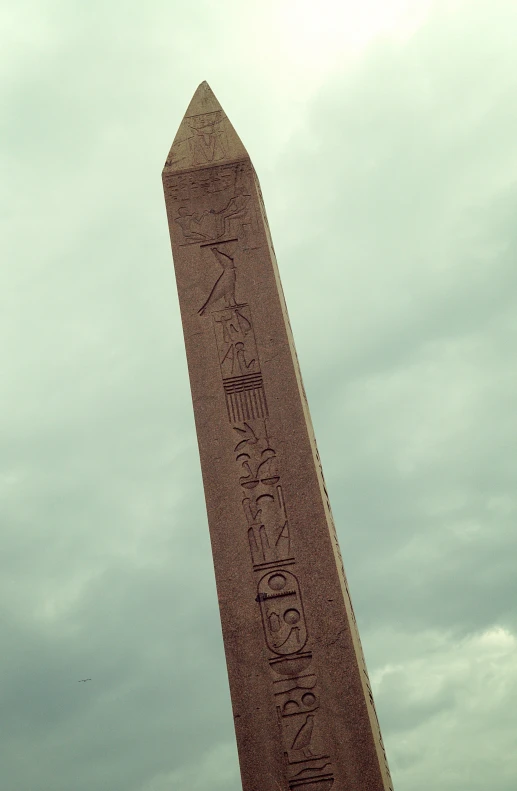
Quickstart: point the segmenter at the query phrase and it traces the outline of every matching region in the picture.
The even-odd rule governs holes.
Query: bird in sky
[[[78,680],[78,683],[89,681],[93,680],[90,678],[85,678],[87,679],[82,679]]]

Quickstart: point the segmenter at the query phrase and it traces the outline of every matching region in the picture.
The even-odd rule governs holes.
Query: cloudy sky
[[[191,94],[207,79],[247,147],[259,174],[396,791],[514,791],[517,786],[517,585],[516,580],[517,438],[515,349],[517,329],[517,5],[514,0],[198,0],[194,3],[175,0],[4,0],[0,10],[1,194],[0,627],[0,767],[5,791],[239,791],[240,780],[188,379],[161,182],[161,169]]]

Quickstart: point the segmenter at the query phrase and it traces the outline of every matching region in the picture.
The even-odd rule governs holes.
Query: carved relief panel
[[[249,306],[245,304],[235,304],[226,310],[213,312],[213,320],[219,355],[219,361],[223,383],[229,421],[236,422],[267,417],[268,412],[255,336]]]
[[[221,110],[213,112],[201,114],[184,119],[182,134],[174,142],[169,153],[165,166],[179,165],[181,167],[207,165],[221,161],[227,158],[228,146],[224,125],[225,116]]]
[[[180,246],[204,243],[212,243],[231,238],[239,238],[243,251],[258,248],[257,235],[258,223],[252,195],[251,165],[245,162],[185,173],[173,174],[164,177],[170,202],[174,207],[173,221],[180,232]],[[223,138],[218,139],[214,131],[214,143],[205,142],[202,133],[192,138],[197,157],[214,150],[214,157],[219,147],[223,145]]]

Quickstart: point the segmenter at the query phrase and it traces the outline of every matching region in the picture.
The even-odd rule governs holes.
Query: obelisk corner
[[[192,98],[174,139],[163,169],[163,176],[176,172],[187,171],[214,166],[223,165],[227,162],[234,162],[250,158],[240,139],[209,85],[205,80],[199,85]]]

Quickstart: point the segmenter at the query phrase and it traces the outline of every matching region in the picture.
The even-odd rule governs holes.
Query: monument
[[[392,791],[391,780],[297,358],[259,182],[247,152],[206,81],[197,89],[172,144],[162,175],[188,363],[241,774],[243,791]]]

